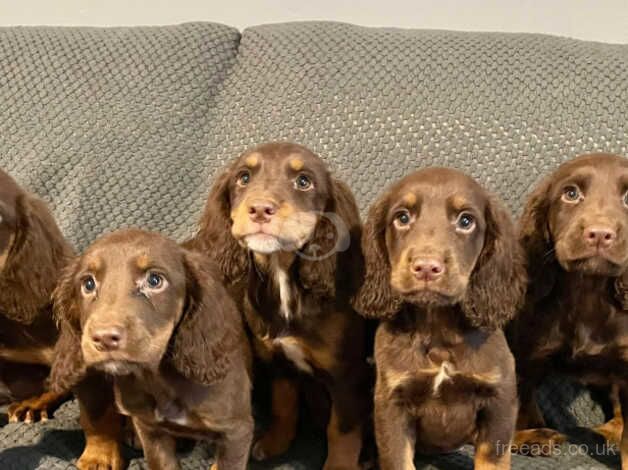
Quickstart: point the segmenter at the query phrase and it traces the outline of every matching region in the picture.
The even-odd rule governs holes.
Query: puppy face
[[[487,224],[485,214],[488,202],[486,194],[476,182],[460,172],[448,169],[434,168],[417,172],[403,179],[390,193],[386,218],[385,243],[391,269],[390,283],[393,290],[406,299],[414,303],[432,305],[447,305],[459,302],[463,297],[468,286],[471,274],[483,249]]]
[[[557,171],[547,192],[548,214],[548,229],[554,244],[555,254],[558,261],[565,270],[591,274],[617,276],[628,268],[628,160],[616,156],[604,155],[581,157],[565,164]]]
[[[123,232],[110,235],[93,244],[81,258],[73,279],[82,329],[81,347],[86,365],[103,369],[114,374],[125,374],[137,365],[155,370],[165,353],[172,334],[182,315],[185,306],[186,286],[186,272],[181,251],[175,243],[154,234],[136,232],[131,236]]]
[[[300,249],[312,237],[319,218],[330,196],[330,178],[322,160],[304,147],[293,144],[274,143],[260,146],[242,155],[233,167],[228,189],[232,224],[231,232],[234,238],[242,245],[255,252],[267,254],[281,250],[288,251]]]
[[[7,262],[10,250],[15,240],[17,229],[17,210],[16,206],[17,198],[21,191],[12,178],[4,172],[0,170],[0,273],[2,272]]]

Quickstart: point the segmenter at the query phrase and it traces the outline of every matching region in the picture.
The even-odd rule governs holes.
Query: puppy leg
[[[212,470],[246,470],[253,436],[253,423],[251,419],[238,424],[234,430],[226,434],[224,438],[218,443],[216,451],[216,462],[212,466]]]
[[[514,395],[506,399],[502,398],[491,403],[481,412],[478,422],[478,436],[475,445],[474,469],[479,470],[506,470],[511,468],[511,447],[517,414],[517,404]]]
[[[269,428],[253,446],[252,455],[256,460],[262,460],[279,455],[287,451],[295,437],[298,417],[298,386],[296,381],[285,378],[275,378],[272,383],[272,421]]]
[[[26,423],[37,421],[44,421],[49,418],[50,412],[70,397],[70,393],[56,393],[47,391],[38,396],[22,401],[12,403],[7,409],[9,422],[16,422],[23,421]]]
[[[613,408],[613,418],[601,425],[593,428],[593,431],[603,436],[607,442],[620,445],[622,439],[623,425],[622,409],[619,397],[619,385],[615,384],[611,387],[610,398]]]
[[[133,418],[133,424],[140,440],[144,451],[144,455],[150,469],[153,470],[179,470],[180,468],[176,456],[176,441],[174,437],[158,429],[145,426],[141,421]]]
[[[123,470],[124,462],[120,449],[120,440],[122,436],[122,418],[115,409],[112,398],[102,411],[92,405],[89,400],[82,400],[79,392],[80,421],[85,437],[85,449],[76,464],[79,470],[91,470],[95,468],[109,470]]]
[[[410,424],[410,419],[400,407],[390,402],[388,398],[381,396],[376,392],[374,411],[375,434],[379,457],[379,465],[381,470],[416,470],[414,463],[415,441],[416,437],[415,431]]]

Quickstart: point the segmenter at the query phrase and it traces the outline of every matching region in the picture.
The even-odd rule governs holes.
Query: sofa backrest
[[[80,249],[104,231],[131,225],[160,230],[181,240],[193,232],[212,178],[223,164],[250,146],[268,140],[293,140],[311,147],[353,188],[363,211],[384,186],[407,172],[431,164],[464,169],[502,197],[517,212],[533,184],[548,170],[576,154],[596,150],[628,155],[628,45],[610,45],[532,34],[472,33],[366,28],[344,24],[307,22],[260,26],[247,29],[240,35],[233,28],[212,24],[188,24],[170,27],[94,29],[82,28],[7,28],[0,31],[0,164],[22,183],[50,201],[65,233]]]

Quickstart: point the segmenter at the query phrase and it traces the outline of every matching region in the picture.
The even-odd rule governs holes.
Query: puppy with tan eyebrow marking
[[[375,431],[381,470],[413,470],[415,448],[426,453],[449,452],[466,443],[475,444],[475,469],[510,469],[510,444],[514,431],[517,407],[514,361],[501,328],[515,313],[522,300],[526,282],[522,255],[507,211],[473,179],[456,170],[429,168],[411,174],[391,186],[370,208],[362,239],[366,268],[365,281],[354,301],[355,308],[366,316],[381,319],[375,341],[375,358],[377,373],[375,396]]]
[[[551,449],[564,438],[559,432],[545,427],[545,421],[535,400],[536,388],[545,376],[554,373],[566,374],[586,384],[615,388],[612,393],[614,416],[611,421],[593,430],[620,446],[623,470],[628,470],[628,431],[623,424],[628,414],[628,159],[617,155],[591,154],[578,157],[564,163],[539,183],[528,199],[521,220],[520,239],[526,253],[530,284],[524,307],[509,329],[511,344],[517,360],[521,406],[518,422],[517,444],[527,444],[526,449]]]
[[[51,374],[53,383],[65,385],[90,370],[104,371],[113,377],[116,406],[121,413],[130,416],[142,444],[148,464],[153,469],[179,469],[175,453],[175,436],[210,440],[217,444],[215,470],[246,470],[253,430],[250,400],[250,351],[239,313],[221,281],[219,272],[205,256],[185,249],[158,234],[136,230],[123,230],[101,237],[67,267],[54,295],[55,307],[68,346],[60,350]]]
[[[262,460],[281,454],[289,448],[297,430],[299,386],[308,375],[325,388],[331,400],[331,412],[327,420],[327,457],[324,470],[358,469],[363,427],[369,415],[370,373],[366,360],[366,323],[351,309],[350,300],[361,271],[360,220],[354,199],[347,186],[332,177],[322,160],[307,148],[292,143],[267,143],[248,150],[231,164],[217,180],[210,192],[198,235],[188,243],[216,259],[242,307],[253,338],[254,350],[262,362],[268,365],[272,376],[272,423],[253,447],[252,457]]]

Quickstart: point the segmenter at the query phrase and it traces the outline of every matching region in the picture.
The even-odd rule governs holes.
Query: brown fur
[[[377,377],[375,396],[375,428],[381,468],[385,470],[414,469],[413,459],[415,447],[424,452],[448,452],[468,441],[476,444],[476,468],[510,468],[510,446],[517,412],[514,361],[500,328],[514,315],[521,302],[525,288],[523,259],[510,218],[500,203],[469,177],[455,170],[432,168],[416,172],[395,183],[374,203],[369,212],[362,241],[366,265],[365,281],[354,301],[357,310],[367,316],[382,319],[374,342]],[[473,228],[466,232],[455,225],[464,214],[473,216]],[[424,266],[430,266],[428,278]]]
[[[174,436],[209,438],[218,442],[217,463],[219,469],[245,469],[252,435],[252,422],[250,406],[250,353],[240,318],[213,264],[202,255],[185,249],[159,235],[137,230],[124,230],[105,236],[93,243],[84,254],[68,266],[54,294],[56,311],[62,324],[62,338],[65,343],[53,368],[52,381],[55,386],[63,388],[73,385],[89,371],[102,370],[113,376],[115,398],[119,410],[132,418],[150,466],[156,468],[178,468],[174,451]],[[91,275],[96,285],[93,292],[87,292],[82,284]],[[152,287],[148,284],[151,274],[159,274],[162,287]],[[104,338],[113,331],[117,335],[114,343],[106,343]]]
[[[521,405],[518,428],[541,428],[548,440],[560,439],[559,433],[544,428],[545,423],[534,398],[535,389],[544,376],[553,372],[570,374],[580,381],[602,385],[616,384],[620,389],[619,397],[626,395],[628,350],[627,294],[626,285],[628,262],[628,204],[624,201],[628,184],[628,160],[619,156],[596,154],[580,156],[562,165],[539,184],[530,195],[521,218],[520,238],[526,253],[530,285],[524,308],[511,327],[511,344],[518,362]],[[595,243],[586,240],[592,228],[612,231],[615,238],[608,247],[597,249]],[[625,413],[626,403],[620,400],[622,409],[616,412],[615,427]],[[529,431],[524,435],[534,435]]]
[[[234,161],[217,179],[210,192],[197,236],[188,243],[215,258],[244,312],[258,358],[270,365],[276,381],[275,389],[295,390],[297,383],[287,385],[286,380],[295,380],[298,372],[310,375],[324,383],[338,412],[328,430],[328,455],[325,470],[337,468],[338,462],[343,462],[343,468],[358,468],[355,447],[359,448],[362,427],[368,411],[368,368],[365,361],[366,355],[364,322],[350,307],[349,300],[361,273],[360,230],[359,214],[353,197],[346,185],[332,177],[320,158],[304,147],[288,143],[270,143],[253,148]],[[274,421],[268,431],[254,446],[253,456],[258,459],[268,458],[287,450],[295,434],[297,406],[290,400],[275,399],[273,410]],[[296,185],[303,174],[313,184],[304,189]],[[240,180],[243,174],[247,175],[247,183]],[[340,221],[341,231],[335,228]]]

